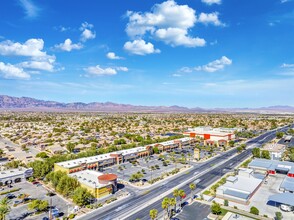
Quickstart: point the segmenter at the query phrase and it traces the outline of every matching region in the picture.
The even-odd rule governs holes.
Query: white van
[[[282,204],[281,203],[280,208],[281,210],[287,212],[293,211],[293,207],[288,205]]]

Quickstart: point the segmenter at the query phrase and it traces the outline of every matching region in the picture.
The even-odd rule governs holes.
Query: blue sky
[[[62,1],[52,0],[2,0],[0,10],[0,94],[15,96],[26,96],[41,99],[65,102],[94,102],[112,102],[142,105],[176,105],[192,107],[255,107],[275,105],[294,105],[294,0],[169,0],[165,1],[143,0],[138,1],[124,0],[93,1],[89,0]]]

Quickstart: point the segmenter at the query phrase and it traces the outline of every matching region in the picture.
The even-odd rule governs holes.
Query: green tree
[[[84,206],[88,204],[89,204],[90,200],[94,198],[92,194],[86,189],[82,187],[77,187],[74,191],[73,196],[72,198],[74,203],[80,206]]]
[[[176,212],[177,204],[177,198],[179,195],[179,190],[178,189],[174,189],[173,191],[173,195],[175,199],[176,203],[175,206],[174,210],[175,209]]]
[[[73,152],[75,148],[75,144],[71,142],[69,142],[70,143],[67,143],[66,148],[71,154]]]
[[[158,154],[159,152],[159,151],[158,147],[153,147],[153,152],[154,154]]]
[[[237,147],[237,152],[239,153],[244,149],[240,146]]]
[[[151,210],[150,210],[149,214],[151,219],[154,220],[157,218],[158,214],[158,210],[157,209],[153,209]]]
[[[257,215],[259,215],[259,211],[256,207],[252,206],[250,209],[250,213]]]
[[[229,146],[232,147],[234,147],[235,142],[232,140],[229,141]]]
[[[41,200],[39,204],[38,210],[41,211],[46,211],[47,210],[49,205],[48,201],[42,200]]]
[[[184,190],[180,189],[179,191],[180,203],[180,209],[182,205],[182,200],[185,196],[186,195]]]
[[[226,198],[224,201],[224,206],[228,206],[229,204],[229,202]]]
[[[191,183],[190,185],[189,183],[189,187],[191,191],[191,200],[193,200],[193,193],[196,188],[196,184],[195,183]]]
[[[284,136],[284,133],[282,132],[277,132],[276,135],[277,138],[280,139]]]
[[[261,153],[261,158],[270,159],[271,159],[271,158],[270,154],[268,150],[262,150]]]
[[[46,161],[40,161],[36,160],[36,161],[29,163],[28,166],[33,168],[34,171],[33,176],[36,178],[42,178],[46,176],[52,169],[52,166]]]
[[[291,162],[294,162],[294,153],[290,153],[289,158]]]
[[[67,197],[71,196],[76,188],[80,185],[77,179],[67,176],[62,176],[56,188],[56,191]]]
[[[37,154],[36,157],[43,158],[48,158],[48,156],[46,152],[41,152]]]
[[[59,182],[63,176],[67,176],[66,172],[58,171],[54,172],[52,172],[47,175],[46,178],[47,181],[50,181],[54,189],[56,190],[56,188]]]
[[[221,208],[220,204],[219,204],[215,202],[213,202],[213,204],[211,206],[211,212],[216,215],[220,215],[221,213]]]
[[[171,207],[175,207],[176,205],[176,199],[174,198],[170,198],[169,203]],[[171,217],[173,214],[173,213],[171,213]],[[174,212],[176,211],[174,208]]]
[[[7,198],[4,198],[0,200],[0,220],[4,220],[6,219],[6,215],[9,213],[10,209],[10,207],[8,203],[9,202]]]
[[[260,148],[254,148],[253,147],[252,152],[253,157],[258,158],[260,158]]]
[[[42,212],[47,210],[49,205],[48,201],[44,200],[40,200],[36,199],[38,200],[33,200],[30,204],[29,202],[28,209],[32,210],[36,209],[34,210],[40,211]]]
[[[166,212],[167,217],[169,214],[169,213],[168,209],[170,204],[169,203],[169,198],[165,197],[162,202],[162,210],[163,208]]]
[[[283,218],[282,213],[280,212],[276,212],[275,215],[276,216],[275,219],[278,220],[282,220]]]
[[[22,165],[23,165],[21,161],[15,160],[11,160],[13,161],[7,162],[4,166],[7,168],[17,168],[21,166]]]

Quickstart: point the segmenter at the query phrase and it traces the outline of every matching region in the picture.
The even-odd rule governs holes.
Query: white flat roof
[[[116,151],[109,154],[119,154],[126,155],[130,154],[143,152],[147,150],[146,149],[145,147],[135,147],[137,148],[133,148],[124,150]]]
[[[92,188],[99,188],[110,184],[103,184],[99,183],[98,178],[99,176],[103,175],[103,173],[91,170],[83,170],[85,171],[81,171],[70,174],[68,175],[70,176],[77,179],[80,183],[84,184]]]
[[[226,136],[234,134],[230,132],[226,132],[214,131],[210,130],[208,131],[190,131],[186,133],[195,133],[196,135],[200,135],[209,134],[213,136]]]
[[[8,178],[14,176],[23,175],[27,169],[25,168],[16,168],[18,169],[13,169],[5,170],[0,172],[0,179],[3,179]]]
[[[248,177],[240,176],[238,174],[237,179],[237,180],[233,182],[227,182],[223,185],[219,187],[222,189],[230,189],[235,191],[246,192],[251,194],[258,186],[262,181],[262,179],[258,179],[252,176]]]
[[[95,163],[101,161],[103,161],[108,159],[112,159],[114,158],[110,156],[110,153],[105,154],[99,155],[98,155],[90,157],[86,157],[73,160],[66,161],[62,162],[56,163],[57,164],[60,166],[67,168],[76,167],[74,166],[79,166],[80,164],[87,163]]]

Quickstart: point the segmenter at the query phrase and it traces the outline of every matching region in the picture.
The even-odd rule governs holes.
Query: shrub
[[[275,215],[275,219],[278,220],[282,220],[283,217],[281,212],[276,212]]]
[[[220,204],[219,204],[215,202],[213,202],[213,204],[211,206],[211,212],[216,215],[220,215],[221,213],[221,209]]]
[[[71,214],[67,217],[70,219],[74,219],[74,218],[76,215],[72,213],[73,214]]]
[[[259,211],[256,207],[252,206],[250,209],[250,213],[257,215],[259,215]]]
[[[229,204],[228,200],[224,200],[224,206],[228,206]]]

